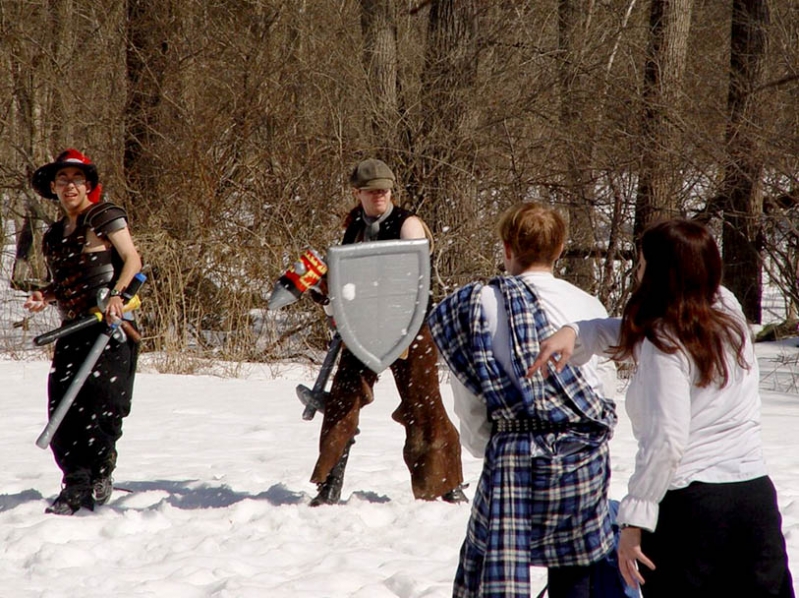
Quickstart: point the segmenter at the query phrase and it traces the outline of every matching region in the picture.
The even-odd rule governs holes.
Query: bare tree
[[[397,53],[397,34],[396,9],[394,0],[360,0],[361,10],[361,25],[364,41],[362,54],[365,72],[368,80],[367,93],[373,140],[372,145],[378,147],[396,148],[398,137]]]
[[[67,39],[64,24],[72,7],[68,0],[51,0],[38,10],[27,11],[21,4],[0,5],[0,27],[2,31],[2,45],[6,51],[10,89],[8,108],[7,133],[15,149],[11,164],[18,168],[13,184],[9,212],[14,221],[17,238],[15,259],[10,284],[19,290],[29,290],[45,283],[46,273],[40,250],[43,225],[51,221],[56,210],[30,191],[28,182],[35,167],[51,157],[47,150],[50,137],[61,138],[63,130],[70,125],[64,118],[48,120],[49,113],[64,115],[60,89],[55,89],[49,83],[59,76],[62,64],[68,62],[74,42]]]
[[[157,177],[158,165],[153,154],[160,128],[157,119],[158,109],[163,100],[166,71],[166,54],[169,50],[169,41],[164,31],[171,20],[172,3],[152,0],[128,0],[127,5],[127,45],[126,49],[127,99],[125,110],[124,170],[129,192],[132,196],[135,216],[143,223],[153,210],[149,209],[153,202],[162,201],[158,196]]]
[[[463,227],[475,222],[475,188],[473,176],[473,163],[475,151],[470,136],[473,116],[469,100],[477,75],[477,2],[473,0],[432,0],[429,9],[423,71],[421,77],[421,130],[409,186],[414,206],[422,213],[437,237],[437,266],[447,272],[457,276],[458,264],[471,237]]]
[[[740,300],[745,314],[750,320],[757,323],[761,322],[762,266],[760,252],[762,240],[762,190],[760,184],[763,166],[758,137],[762,119],[754,92],[762,80],[762,73],[767,47],[767,31],[769,23],[769,10],[765,0],[734,0],[730,37],[731,42],[726,147],[729,155],[719,193],[724,211],[724,221],[722,237],[726,284]]]
[[[648,224],[660,217],[671,217],[680,214],[680,206],[677,201],[682,183],[677,130],[678,109],[683,97],[683,84],[690,29],[693,0],[652,0],[650,8],[649,39],[642,94],[643,101],[642,131],[640,136],[641,157],[638,179],[634,233],[637,238]]]
[[[589,70],[584,62],[586,47],[586,23],[590,18],[591,7],[579,0],[558,0],[558,48],[561,56],[560,77],[560,119],[565,141],[566,178],[564,192],[569,218],[569,250],[566,254],[567,276],[576,285],[587,290],[592,289],[596,282],[591,255],[595,246],[591,214],[596,198],[596,182],[592,172],[594,147],[592,134],[581,134],[579,129],[583,127],[594,129],[588,117],[591,96],[585,86],[590,83]]]

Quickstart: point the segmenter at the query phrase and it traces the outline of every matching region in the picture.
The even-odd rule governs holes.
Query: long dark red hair
[[[653,224],[642,235],[640,248],[645,264],[643,276],[624,308],[619,344],[616,348],[616,358],[628,358],[634,356],[634,349],[646,338],[662,351],[670,355],[682,349],[692,361],[697,370],[696,384],[701,388],[715,382],[724,387],[729,379],[727,355],[731,351],[740,367],[748,367],[743,355],[745,331],[738,320],[714,306],[722,278],[722,261],[718,247],[709,230],[701,224],[683,219],[673,219]]]

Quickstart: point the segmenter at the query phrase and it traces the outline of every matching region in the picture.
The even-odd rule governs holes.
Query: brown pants
[[[425,324],[409,349],[407,358],[397,360],[390,367],[402,402],[392,415],[393,419],[404,426],[406,434],[403,456],[411,475],[412,489],[415,498],[432,500],[457,487],[463,480],[459,434],[449,419],[441,399],[437,369],[437,352],[428,328]],[[320,438],[320,454],[311,478],[313,483],[322,483],[341,457],[349,441],[357,432],[360,409],[374,400],[373,388],[378,376],[345,348],[342,352],[325,411]]]

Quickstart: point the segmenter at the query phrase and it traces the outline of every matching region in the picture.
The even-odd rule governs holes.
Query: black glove
[[[314,302],[320,305],[325,306],[330,303],[329,297],[324,293],[312,286],[308,291],[311,298]]]

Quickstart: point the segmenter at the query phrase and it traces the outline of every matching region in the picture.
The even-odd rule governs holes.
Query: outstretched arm
[[[559,373],[570,361],[579,366],[585,363],[593,356],[599,355],[609,358],[614,358],[612,349],[618,342],[621,323],[620,318],[598,318],[568,324],[548,338],[541,342],[541,350],[537,358],[528,370],[528,377],[545,367],[550,361]]]
[[[527,377],[532,377],[533,375],[546,367],[547,363],[551,362],[557,372],[561,372],[571,357],[574,352],[577,336],[577,330],[568,325],[561,328],[551,336],[540,342],[540,350],[538,355],[532,365],[528,368]]]

